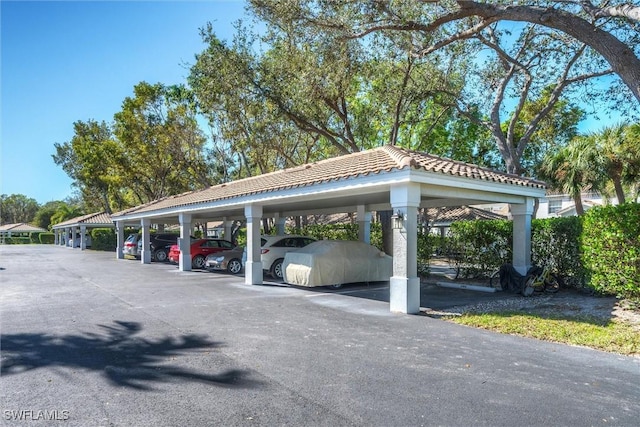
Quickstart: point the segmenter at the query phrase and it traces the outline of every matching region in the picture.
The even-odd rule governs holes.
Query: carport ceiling
[[[251,204],[262,205],[265,218],[276,215],[285,216],[340,212],[356,212],[359,205],[364,205],[368,211],[390,209],[390,192],[393,185],[412,182],[421,184],[421,206],[426,207],[453,206],[484,203],[523,203],[527,197],[542,197],[545,192],[545,183],[522,177],[503,173],[471,165],[392,146],[385,146],[375,149],[346,155],[276,172],[248,178],[166,198],[113,214],[113,220],[131,223],[149,217],[152,222],[177,223],[179,213],[190,213],[194,221],[244,218],[244,207]]]

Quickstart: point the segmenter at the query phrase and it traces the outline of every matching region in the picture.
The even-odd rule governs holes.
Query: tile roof
[[[146,212],[170,208],[277,191],[281,190],[305,187],[318,184],[377,174],[409,168],[448,175],[533,188],[546,188],[544,183],[519,176],[499,172],[469,164],[393,146],[383,146],[375,149],[353,153],[283,170],[213,186],[205,189],[171,196],[113,214],[113,216],[122,216],[133,213]]]
[[[12,224],[5,224],[0,226],[0,231],[22,232],[46,232],[46,230],[42,228],[25,223],[14,223]]]
[[[57,224],[53,225],[53,228],[61,228],[67,226],[84,224],[82,225],[105,225],[113,223],[110,215],[104,212],[98,212],[77,217],[67,220]]]
[[[430,223],[450,223],[455,221],[468,220],[483,220],[506,219],[506,216],[482,209],[466,206],[461,206],[459,207],[453,207],[431,208],[427,209],[427,215]]]

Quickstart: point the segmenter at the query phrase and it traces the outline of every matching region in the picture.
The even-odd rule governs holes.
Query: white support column
[[[223,238],[229,241],[232,241],[232,227],[235,221],[229,220],[225,217],[223,219],[223,228],[224,226],[223,234]]]
[[[279,235],[285,235],[286,233],[285,231],[286,217],[281,217],[279,213],[274,216],[274,220],[276,228],[276,234]]]
[[[54,237],[54,245],[59,245],[59,232],[56,228],[54,231],[53,229]]]
[[[192,266],[190,249],[191,245],[191,241],[190,237],[191,233],[191,224],[192,218],[191,214],[183,213],[179,213],[180,231],[180,236],[178,243],[180,249],[179,264],[179,271],[191,271]]]
[[[71,231],[72,233],[72,243],[71,247],[74,248],[75,248],[79,247],[79,243],[77,238],[78,236],[79,231],[79,227],[73,227]]]
[[[81,225],[80,228],[80,249],[82,250],[86,250],[87,246],[87,239],[86,234],[87,230],[86,225]]]
[[[371,212],[366,211],[364,205],[358,205],[357,210],[358,234],[359,241],[364,242],[368,244],[370,243],[370,232],[371,216]]]
[[[124,231],[125,225],[123,221],[116,221],[116,259],[124,259],[123,247],[124,245]]]
[[[260,231],[263,209],[261,205],[245,205],[245,214],[247,222],[247,260],[245,266],[245,284],[254,285],[261,285],[263,282],[263,275],[261,257],[261,244]]]
[[[534,203],[533,198],[526,198],[525,203],[521,204],[511,204],[510,207],[513,219],[513,255],[512,262],[513,266],[520,274],[525,275],[531,266],[531,225]]]
[[[404,183],[391,186],[391,203],[394,214],[398,213],[403,216],[402,228],[398,229],[393,228],[393,275],[390,279],[390,311],[411,314],[420,313],[420,280],[417,274],[417,209],[420,204],[420,185],[415,183]]]
[[[151,264],[150,235],[150,218],[141,218],[141,231],[142,245],[141,247],[142,251],[140,255],[141,263],[144,264]]]

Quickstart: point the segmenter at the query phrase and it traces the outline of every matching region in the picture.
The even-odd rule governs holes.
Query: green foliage
[[[91,250],[110,251],[115,251],[117,244],[117,237],[114,229],[110,228],[93,228],[90,233],[92,239],[92,243]]]
[[[505,263],[511,262],[512,254],[512,222],[507,220],[497,220],[491,221],[478,220],[474,221],[460,221],[452,223],[450,231],[452,247],[456,261],[464,277],[480,277],[490,274]]]
[[[17,237],[13,236],[11,237],[5,237],[4,239],[4,243],[7,244],[31,244],[32,242],[30,237]]]
[[[68,203],[62,203],[57,206],[55,211],[51,217],[50,216],[51,226],[77,217],[83,215],[83,211],[80,207],[67,204]]]
[[[28,234],[31,241],[31,243],[35,243],[37,244],[41,243],[40,240],[40,234],[43,232],[32,232]]]
[[[39,208],[35,215],[33,223],[37,226],[44,229],[49,229],[51,224],[51,219],[60,205],[64,203],[60,201],[52,201],[46,203]]]
[[[3,193],[0,197],[0,223],[3,224],[26,223],[31,223],[33,220],[38,210],[39,206],[36,200],[21,194],[13,194],[9,196]]]
[[[205,162],[204,150],[205,138],[198,126],[188,90],[180,86],[171,86],[141,82],[134,87],[134,96],[125,98],[122,104],[122,110],[114,115],[113,133],[121,154],[103,159],[115,169],[127,191],[123,196],[127,198],[123,203],[134,204],[144,203],[167,196],[202,188],[211,185],[208,168]]]
[[[56,154],[52,156],[55,163],[63,169],[85,196],[94,195],[98,199],[97,204],[106,212],[111,213],[111,206],[110,197],[115,196],[123,184],[121,167],[124,163],[125,157],[121,146],[114,140],[111,128],[105,121],[99,123],[93,119],[86,122],[78,121],[74,123],[74,135],[70,141],[62,144],[55,143]]]
[[[55,242],[55,237],[54,233],[48,232],[42,232],[40,233],[39,234],[39,243],[44,244],[54,244]]]
[[[358,240],[358,224],[315,224],[304,227],[301,231],[302,235],[307,235],[318,240],[328,239],[329,240]]]
[[[425,233],[418,233],[417,238],[417,251],[418,273],[419,276],[423,276],[429,274],[429,262],[435,251],[435,249],[439,243],[440,237],[427,232]]]
[[[625,205],[600,207],[589,210],[584,216],[582,242],[582,249],[584,257],[584,264],[589,276],[589,286],[598,293],[615,295],[623,298],[640,299],[640,203],[630,203]]]
[[[550,267],[555,272],[561,275],[565,284],[574,287],[581,287],[585,283],[584,270],[580,250],[580,237],[582,233],[582,222],[580,217],[533,219],[532,224],[532,261],[534,265]]]

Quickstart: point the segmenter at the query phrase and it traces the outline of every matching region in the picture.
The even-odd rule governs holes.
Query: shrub
[[[534,219],[532,223],[532,261],[535,265],[548,267],[561,276],[565,284],[574,287],[582,287],[585,283],[585,274],[580,251],[580,238],[582,231],[582,222],[581,217]]]
[[[54,233],[48,232],[41,232],[39,235],[39,243],[44,244],[54,244],[55,242],[55,237]]]
[[[582,241],[583,260],[588,277],[589,286],[598,293],[615,295],[622,298],[640,299],[640,203],[631,203],[623,205],[593,208],[584,215]]]
[[[31,232],[29,233],[30,243],[40,244],[40,240],[39,237],[42,232]]]
[[[91,230],[92,245],[91,249],[95,250],[106,251],[115,251],[117,244],[117,237],[114,229],[110,228],[95,228]]]
[[[451,224],[451,235],[452,249],[456,263],[464,277],[483,277],[498,269],[504,263],[511,262],[512,256],[512,222],[507,220],[476,220],[472,221],[459,221]]]
[[[11,237],[5,237],[4,241],[6,245],[7,244],[31,244],[31,238],[29,237],[23,237],[13,236]]]
[[[358,240],[358,224],[327,224],[325,225],[319,224],[304,226],[300,233],[309,236],[319,240],[327,239],[332,240]]]

